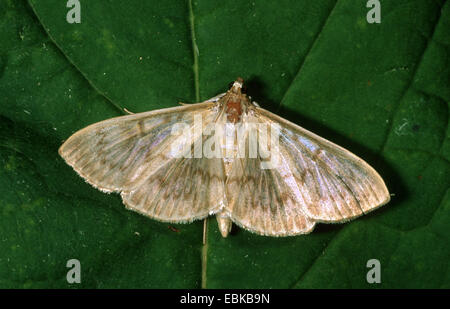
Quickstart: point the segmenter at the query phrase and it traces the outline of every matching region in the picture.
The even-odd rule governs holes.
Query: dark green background
[[[346,0],[212,1],[208,0],[134,1],[81,1],[81,24],[66,23],[66,1],[56,0],[34,1],[0,0],[0,287],[167,288],[199,288],[202,283],[202,222],[176,226],[177,232],[160,223],[126,210],[117,194],[106,195],[89,186],[58,156],[57,149],[71,134],[89,124],[122,114],[122,107],[138,112],[206,99],[226,90],[228,83],[241,75],[248,83],[249,93],[264,107],[351,150],[377,169],[394,195],[388,205],[366,216],[343,225],[321,225],[310,235],[277,239],[258,236],[237,228],[227,240],[221,237],[214,220],[209,220],[206,284],[208,288],[449,288],[450,156],[449,102],[450,96],[450,3],[442,0],[381,0],[381,24],[367,24],[366,1]],[[70,286],[66,281],[66,261],[73,258],[81,260],[82,284]],[[381,285],[366,283],[366,262],[373,257],[381,262]],[[194,57],[193,34],[195,35],[199,58]]]

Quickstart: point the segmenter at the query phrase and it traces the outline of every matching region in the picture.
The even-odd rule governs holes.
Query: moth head
[[[236,94],[245,94],[246,92],[246,87],[245,87],[243,79],[240,77],[238,77],[234,82],[230,83],[229,88],[229,92]]]

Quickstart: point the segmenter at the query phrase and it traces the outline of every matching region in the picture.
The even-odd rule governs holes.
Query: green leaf
[[[47,287],[104,288],[119,287],[180,288],[410,288],[449,288],[450,154],[449,104],[450,100],[450,3],[445,1],[409,0],[381,1],[381,24],[368,24],[366,1],[212,1],[81,1],[81,24],[68,24],[66,0],[22,1],[0,0],[0,213],[0,287]],[[107,195],[86,184],[57,154],[58,146],[73,133],[91,123],[123,114],[123,108],[138,112],[203,100],[222,92],[238,75],[246,80],[250,95],[262,106],[350,150],[367,161],[381,174],[393,196],[390,203],[377,211],[346,224],[320,225],[309,235],[284,238],[261,237],[236,227],[226,240],[221,237],[214,219],[208,220],[207,245],[202,245],[203,222],[172,226],[151,220],[125,209],[118,194]],[[78,259],[81,263],[82,284],[69,284],[66,280],[68,259]],[[377,258],[381,264],[381,284],[368,284],[366,262]]]

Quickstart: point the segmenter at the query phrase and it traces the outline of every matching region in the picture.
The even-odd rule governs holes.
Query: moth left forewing
[[[347,150],[304,129],[262,108],[255,108],[262,121],[279,123],[281,127],[280,140],[280,153],[293,175],[300,194],[301,203],[297,206],[303,208],[308,217],[317,222],[343,222],[369,212],[389,202],[390,196],[385,184],[379,174],[367,163]]]

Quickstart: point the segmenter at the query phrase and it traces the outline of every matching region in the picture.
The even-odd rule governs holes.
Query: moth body
[[[221,139],[221,148],[223,156],[223,160],[225,176],[225,182],[230,176],[235,159],[237,157],[238,147],[238,139],[236,127],[241,124],[250,104],[250,100],[246,95],[242,93],[243,80],[239,77],[227,92],[218,102],[219,107],[226,116],[223,120],[225,131]],[[227,210],[223,210],[216,214],[216,218],[220,232],[223,237],[227,237],[233,224]]]

